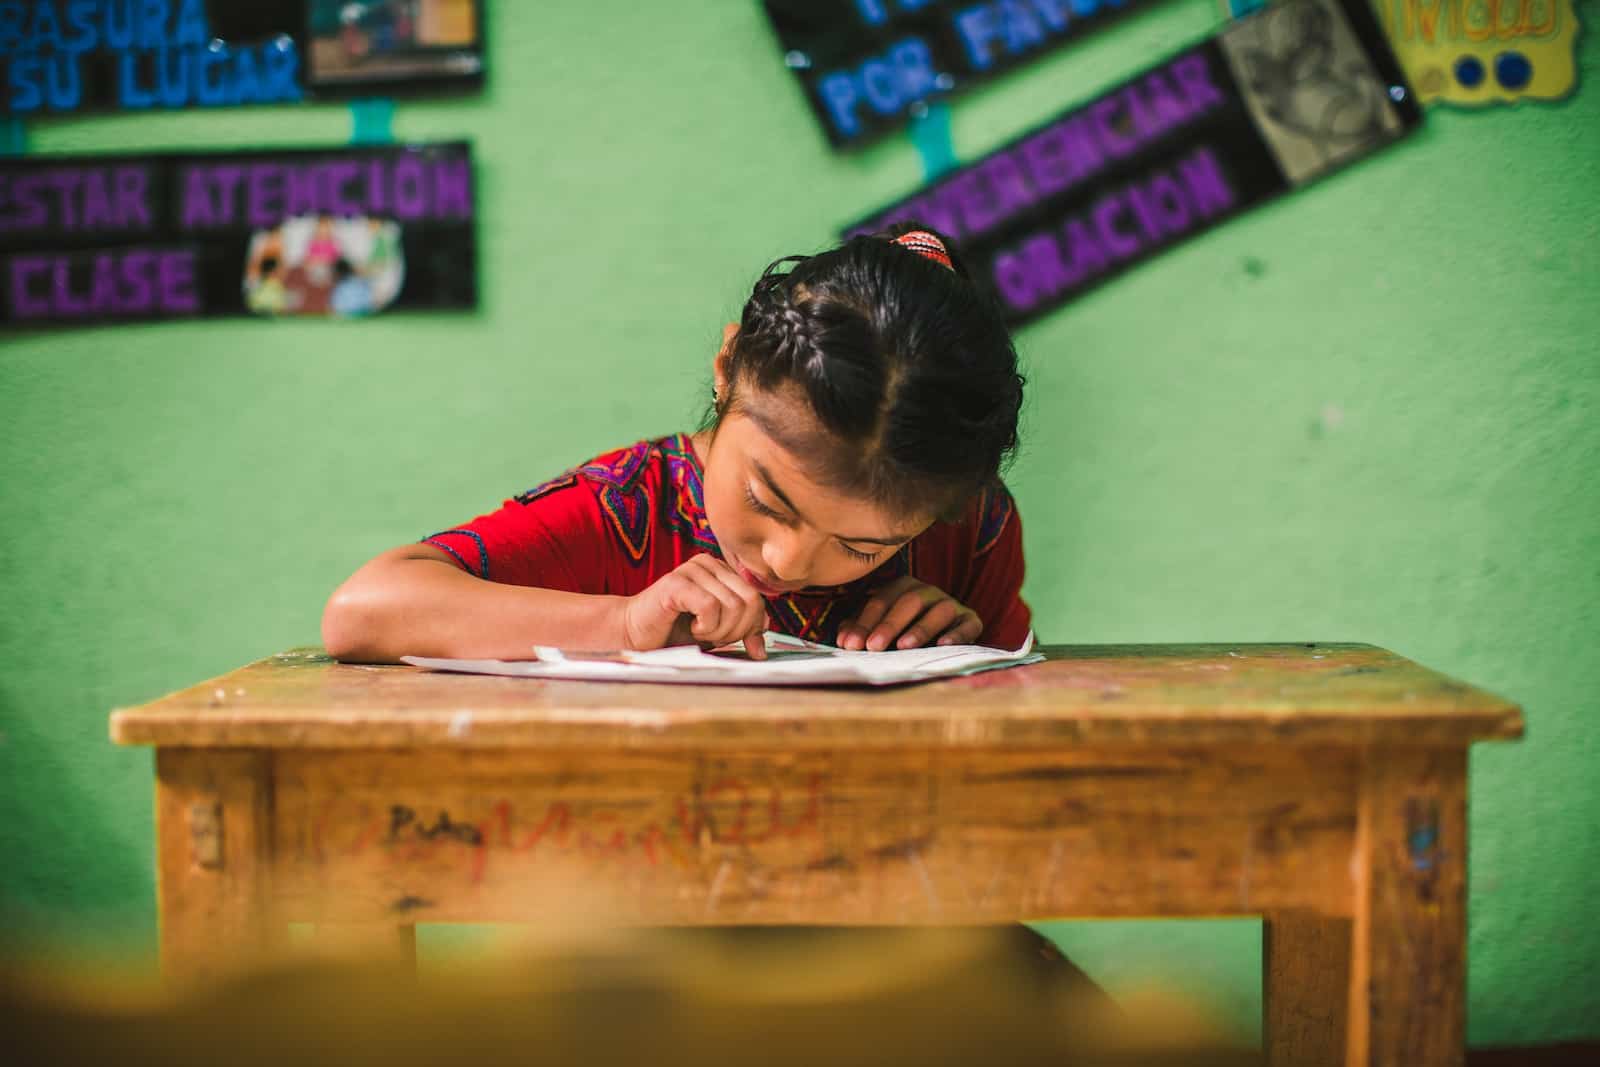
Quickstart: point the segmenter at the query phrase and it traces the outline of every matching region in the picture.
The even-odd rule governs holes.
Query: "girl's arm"
[[[592,595],[498,583],[471,576],[455,565],[444,551],[428,544],[410,544],[384,552],[360,568],[332,594],[322,616],[322,638],[329,655],[346,662],[395,663],[403,655],[455,658],[527,659],[534,644],[581,648],[613,649],[626,647],[625,597]]]
[[[486,581],[461,570],[443,550],[425,543],[388,550],[365,565],[333,593],[324,611],[321,630],[326,648],[337,660],[396,663],[402,655],[512,660],[529,658],[534,645],[598,649],[653,649],[668,645],[696,643],[711,647],[742,640],[752,658],[765,658],[762,633],[768,621],[762,596],[722,561],[706,553],[694,556],[632,597],[587,594]]]

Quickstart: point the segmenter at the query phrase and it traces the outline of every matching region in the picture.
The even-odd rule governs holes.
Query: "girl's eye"
[[[756,497],[748,485],[745,488],[745,496],[748,506],[757,513],[770,518],[782,520],[783,516],[779,513],[762,502]]]
[[[757,513],[780,522],[786,523],[791,522],[783,514],[770,507],[757,498],[750,486],[746,485],[744,494],[747,505]],[[839,548],[853,559],[863,562],[874,562],[882,553],[882,549],[875,552],[862,552],[839,541]]]
[[[846,554],[857,560],[864,562],[870,562],[874,560],[882,553],[882,548],[876,552],[868,553],[859,551],[841,542],[839,546]]]

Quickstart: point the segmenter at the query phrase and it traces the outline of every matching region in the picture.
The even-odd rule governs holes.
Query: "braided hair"
[[[1018,369],[1016,352],[997,305],[971,281],[969,270],[946,238],[921,223],[903,222],[876,234],[854,236],[838,248],[811,256],[788,256],[769,265],[754,285],[729,350],[726,389],[715,405],[713,424],[734,409],[750,417],[804,463],[818,482],[903,514],[954,518],[974,494],[996,481],[1015,447],[1024,380]],[[814,427],[779,419],[745,397],[751,390],[764,394],[788,392],[804,400],[815,416]]]

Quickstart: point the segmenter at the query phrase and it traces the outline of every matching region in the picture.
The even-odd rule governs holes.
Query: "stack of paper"
[[[958,676],[1041,661],[1045,657],[1032,652],[1032,633],[1020,649],[1009,651],[974,645],[942,646],[880,652],[848,651],[768,631],[764,636],[768,659],[751,660],[739,646],[707,652],[690,645],[643,652],[581,652],[536,646],[534,661],[476,660],[402,656],[404,663],[433,670],[539,678],[690,684],[804,686],[811,685],[886,685]]]

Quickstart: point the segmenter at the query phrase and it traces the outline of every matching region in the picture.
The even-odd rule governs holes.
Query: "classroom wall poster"
[[[786,65],[794,72],[831,143],[837,148],[859,143],[902,124],[931,101],[1033,60],[1087,30],[1103,25],[1122,13],[1152,4],[1151,0],[763,0],[779,40]]]
[[[1267,199],[1299,187],[1401,138],[1421,121],[1420,110],[1365,0],[1288,0],[1231,24],[1217,35],[1171,57],[1087,103],[1073,108],[845,229],[846,236],[912,218],[941,229],[957,241],[981,284],[992,290],[1012,323],[1026,322],[1075,298],[1092,286]]]
[[[1572,0],[1372,0],[1395,52],[1424,104],[1436,102],[1470,107],[1527,100],[1554,101],[1570,96],[1577,84],[1576,46],[1581,26]]]
[[[477,86],[483,79],[481,0],[256,0],[246,3],[193,0],[0,0],[0,114],[21,117],[99,110],[138,112],[163,109],[293,103],[306,97],[381,93]]]
[[[308,82],[313,92],[324,94],[347,87],[367,94],[384,85],[399,88],[454,82],[466,85],[479,84],[483,73],[483,20],[480,0],[307,0]]]
[[[420,145],[160,155],[37,156],[0,161],[0,322],[7,327],[253,314],[359,316],[387,309],[463,309],[475,306],[475,202],[469,145],[460,142]]]

